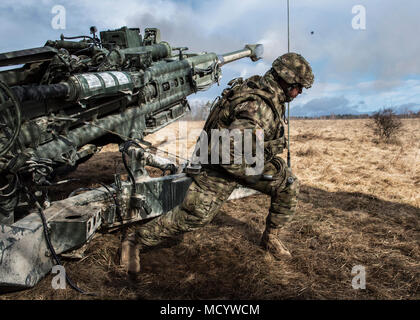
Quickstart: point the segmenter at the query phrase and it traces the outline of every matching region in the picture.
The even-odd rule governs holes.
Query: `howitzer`
[[[0,72],[0,290],[15,290],[34,286],[54,265],[51,254],[71,254],[85,245],[98,230],[109,230],[144,219],[153,218],[172,209],[182,201],[191,180],[175,163],[155,155],[143,148],[145,136],[158,130],[183,116],[189,108],[187,96],[206,89],[221,79],[221,65],[249,56],[254,62],[262,56],[262,45],[246,45],[244,49],[221,55],[213,53],[187,53],[187,47],[172,48],[167,42],[160,41],[160,30],[153,28],[146,29],[143,39],[138,28],[124,28],[100,32],[100,38],[96,36],[96,28],[91,27],[91,36],[63,37],[56,41],[49,41],[42,47],[0,54],[0,67],[18,65],[23,66]],[[115,184],[49,203],[46,188],[55,184],[55,172],[62,166],[74,167],[88,159],[104,145],[111,141],[111,136],[116,137],[121,144],[122,157],[129,179],[124,182],[120,175],[115,175]],[[172,174],[154,178],[148,177],[145,165],[156,167]],[[23,208],[28,211],[22,215]]]

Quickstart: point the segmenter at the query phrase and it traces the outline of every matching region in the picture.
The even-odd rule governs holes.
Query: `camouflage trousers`
[[[198,229],[210,223],[217,214],[222,205],[228,198],[234,189],[240,184],[271,196],[271,204],[266,222],[267,226],[271,228],[278,228],[291,219],[295,211],[299,189],[299,182],[286,165],[283,159],[279,158],[275,158],[270,162],[266,163],[264,170],[264,174],[273,175],[273,181],[260,181],[252,185],[248,185],[241,183],[234,177],[225,175],[219,172],[206,170],[194,177],[182,204],[170,211],[143,225],[137,229],[135,233],[129,236],[134,242],[142,247],[151,247],[160,243],[164,240],[178,235]]]

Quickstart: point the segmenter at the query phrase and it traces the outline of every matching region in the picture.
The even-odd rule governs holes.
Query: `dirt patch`
[[[296,154],[299,157],[311,157],[317,155],[319,152],[315,149],[309,146],[308,148],[303,148],[297,151]]]

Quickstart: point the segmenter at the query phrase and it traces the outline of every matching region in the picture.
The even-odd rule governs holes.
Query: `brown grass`
[[[100,299],[419,299],[420,269],[420,167],[420,121],[416,119],[403,120],[404,128],[399,145],[375,143],[373,134],[366,126],[368,120],[293,120],[291,129],[292,167],[302,184],[297,213],[294,219],[282,229],[281,236],[292,254],[292,259],[278,261],[258,247],[269,205],[269,196],[261,195],[227,202],[213,222],[201,230],[170,241],[154,249],[142,253],[142,272],[137,279],[128,279],[116,263],[116,255],[120,242],[121,232],[100,235],[91,241],[85,259],[78,261],[66,261],[65,266],[71,278],[83,288],[98,294]],[[53,197],[59,198],[68,194],[72,189],[82,186],[97,186],[97,181],[109,183],[115,171],[122,171],[116,145],[109,145],[70,175],[81,180],[57,191]],[[93,299],[77,293],[69,288],[65,290],[52,290],[51,285],[52,276],[48,275],[35,288],[22,292],[0,295],[0,299]],[[351,271],[354,265],[363,265],[366,269],[366,290],[354,290],[351,285],[352,277]],[[149,136],[149,141],[162,145],[168,142],[161,134]],[[195,141],[195,137],[181,137],[180,141],[191,147]],[[199,128],[203,123],[189,123],[192,128]]]

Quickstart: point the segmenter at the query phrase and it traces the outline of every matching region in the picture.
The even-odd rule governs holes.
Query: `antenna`
[[[288,140],[288,145],[287,150],[288,148],[287,157],[287,164],[290,169],[291,167],[290,147],[290,102],[288,102],[288,114],[287,118],[288,118],[287,122],[288,126],[288,137],[287,142]],[[287,0],[287,25],[288,45],[288,54],[290,51],[290,17],[289,0]]]
[[[287,27],[288,43],[288,54],[290,51],[290,11],[289,0],[287,0]]]

